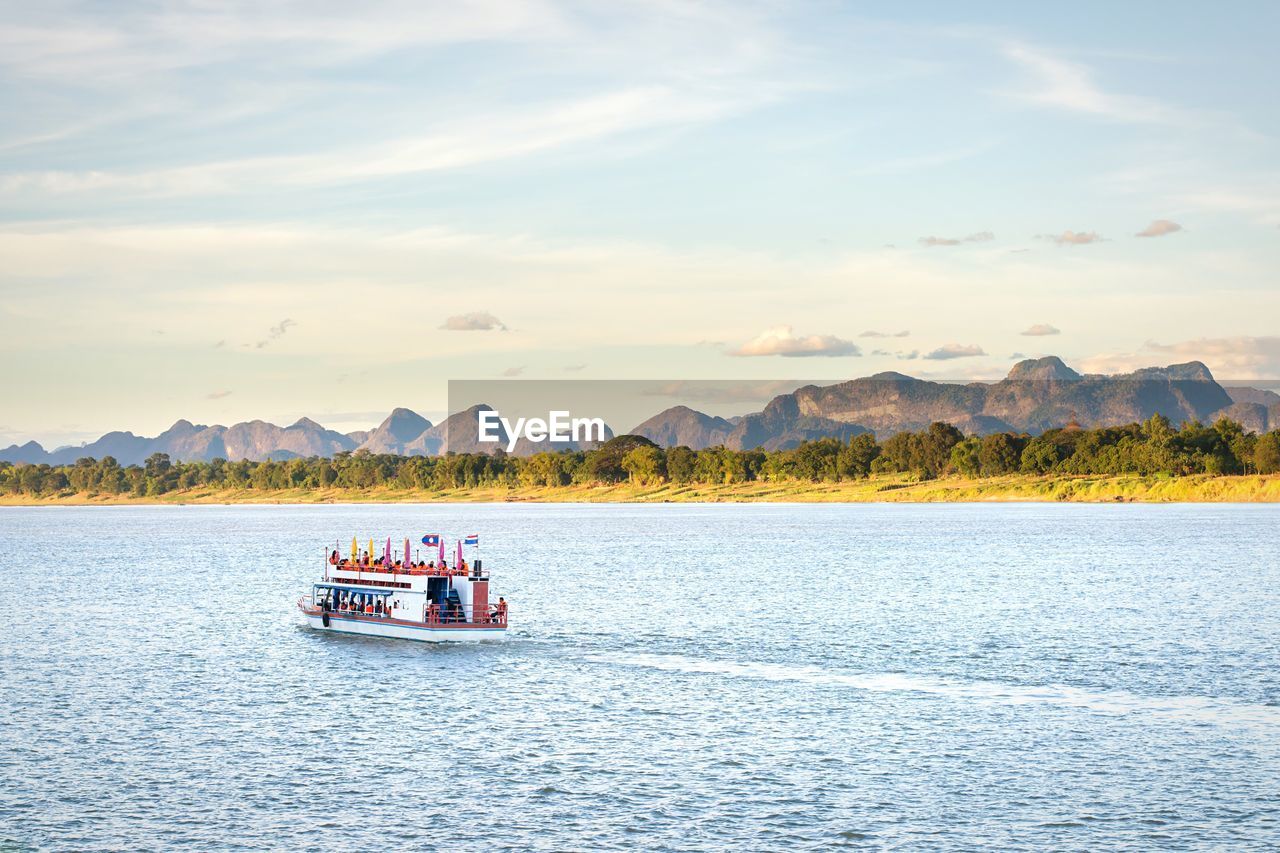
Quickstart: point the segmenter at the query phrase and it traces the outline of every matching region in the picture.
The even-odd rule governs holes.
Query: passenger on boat
[[[506,619],[508,605],[505,601],[505,598],[500,596],[498,602],[493,611],[492,616],[497,623],[505,623]]]
[[[330,565],[338,566],[339,560],[338,551],[335,549],[330,556],[329,561]]]
[[[369,556],[368,552],[362,552],[360,564],[367,567],[369,564]]]

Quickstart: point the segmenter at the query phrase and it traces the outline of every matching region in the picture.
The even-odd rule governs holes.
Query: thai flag
[[[471,534],[464,537],[463,544],[470,546],[478,546],[479,542],[478,534]]]
[[[438,534],[427,534],[422,537],[421,541],[423,545],[431,547],[438,546],[440,543],[440,538]]]

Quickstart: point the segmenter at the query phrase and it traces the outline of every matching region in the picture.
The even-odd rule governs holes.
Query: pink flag
[[[410,542],[407,537],[404,542],[403,565],[408,566],[410,562]]]
[[[393,562],[391,555],[391,540],[389,536],[386,541],[385,551],[384,556],[384,564]]]
[[[443,540],[443,536],[439,537],[438,554],[438,562],[443,564],[445,558],[445,554]]]
[[[455,567],[460,566],[463,560],[463,549],[461,541],[458,541],[457,544],[455,560]]]

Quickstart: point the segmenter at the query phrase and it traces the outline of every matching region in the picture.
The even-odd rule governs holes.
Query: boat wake
[[[848,688],[872,692],[913,693],[997,705],[1050,704],[1098,713],[1119,715],[1144,714],[1176,721],[1214,724],[1236,728],[1254,726],[1280,729],[1280,707],[1251,703],[1225,697],[1144,695],[1126,691],[1098,691],[1058,684],[1020,685],[988,681],[967,681],[893,673],[843,673],[819,667],[703,659],[677,655],[635,654],[589,657],[592,661],[682,673],[715,675]]]

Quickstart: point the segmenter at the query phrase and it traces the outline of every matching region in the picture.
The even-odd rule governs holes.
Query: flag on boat
[[[442,564],[444,563],[445,555],[445,547],[443,543],[443,539],[438,537],[438,561]]]
[[[478,534],[471,534],[464,537],[463,544],[471,546],[478,546],[479,541]]]
[[[392,551],[391,538],[387,537],[384,555],[384,565],[388,563],[392,562]]]
[[[408,567],[410,563],[410,539],[406,538],[404,541],[404,548],[402,556],[402,564],[406,567]]]
[[[354,562],[358,559],[358,547],[357,540],[355,536],[353,536],[351,547],[351,561]]]
[[[455,568],[461,565],[463,558],[462,541],[457,542],[455,562],[454,564]]]
[[[440,542],[440,538],[438,534],[427,534],[422,537],[421,541],[424,546],[433,547],[439,546]]]

